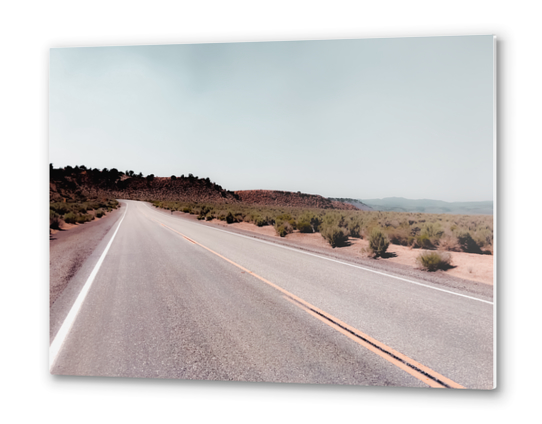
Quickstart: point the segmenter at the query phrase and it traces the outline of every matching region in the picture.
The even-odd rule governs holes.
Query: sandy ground
[[[460,252],[450,252],[452,259],[452,264],[453,268],[445,271],[447,275],[491,285],[493,285],[493,255],[483,255]],[[349,238],[350,245],[343,247],[333,249],[329,244],[319,233],[309,234],[304,234],[295,232],[286,236],[286,239],[302,244],[341,253],[349,257],[361,257],[360,250],[368,246],[368,241],[354,238]],[[416,258],[423,250],[390,244],[388,251],[393,256],[388,258],[379,258],[375,260],[401,264],[417,269]],[[221,226],[234,228],[280,239],[272,226],[257,227],[256,225],[244,222],[240,223],[227,224],[226,222],[214,219],[210,223]]]

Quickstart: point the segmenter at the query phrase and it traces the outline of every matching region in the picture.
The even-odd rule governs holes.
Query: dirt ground
[[[452,268],[446,271],[446,274],[467,280],[475,281],[490,285],[493,285],[493,256],[467,253],[461,252],[449,252],[452,258]],[[352,257],[361,256],[360,249],[368,247],[368,241],[360,239],[349,238],[350,245],[343,247],[333,249],[329,244],[319,233],[307,234],[300,233],[297,231],[286,236],[286,239],[310,246],[331,250]],[[416,268],[416,258],[423,250],[390,244],[388,250],[392,257],[376,259],[379,261],[385,261],[404,265]],[[281,238],[276,233],[272,226],[258,227],[251,223],[239,223],[227,224],[226,222],[215,219],[209,222],[219,226],[234,228],[271,237]]]

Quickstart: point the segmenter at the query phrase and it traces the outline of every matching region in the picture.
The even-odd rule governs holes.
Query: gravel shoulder
[[[50,235],[50,306],[52,306],[65,290],[71,280],[81,267],[85,261],[92,253],[121,215],[121,210],[124,206],[121,207],[107,214],[103,217],[84,224],[71,225],[69,229],[65,230],[57,231]]]

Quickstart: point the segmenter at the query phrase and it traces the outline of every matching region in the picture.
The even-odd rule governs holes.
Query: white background
[[[4,2],[0,10],[1,52],[0,79],[1,189],[1,264],[2,394],[0,418],[7,422],[209,422],[217,420],[251,422],[341,422],[345,421],[492,422],[536,421],[540,391],[539,338],[541,279],[535,268],[540,261],[537,239],[540,235],[539,145],[541,141],[540,120],[541,71],[540,14],[534,1],[384,1],[189,1],[105,1],[79,2],[54,0],[45,2]],[[48,375],[48,246],[47,231],[48,173],[47,115],[48,48],[74,46],[321,39],[470,34],[497,34],[499,42],[499,347],[498,389],[488,392],[207,382],[55,377]]]

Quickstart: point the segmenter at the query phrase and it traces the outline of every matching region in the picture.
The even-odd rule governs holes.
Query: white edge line
[[[225,230],[220,229],[209,226],[204,226],[214,230],[219,231],[263,243],[304,254],[322,259],[353,267],[377,274],[378,274],[393,278],[413,284],[462,297],[493,305],[493,302],[465,295],[451,291],[438,288],[428,285],[420,283],[407,279],[371,269],[326,257],[311,253],[302,250],[263,240],[253,237],[251,237]]]
[[[49,348],[49,369],[51,373],[56,360],[56,359],[65,340],[70,331],[89,290],[118,231],[126,214],[128,208],[127,204],[124,214],[117,227],[113,235],[109,241],[105,249],[102,253],[99,259],[80,292]]]

